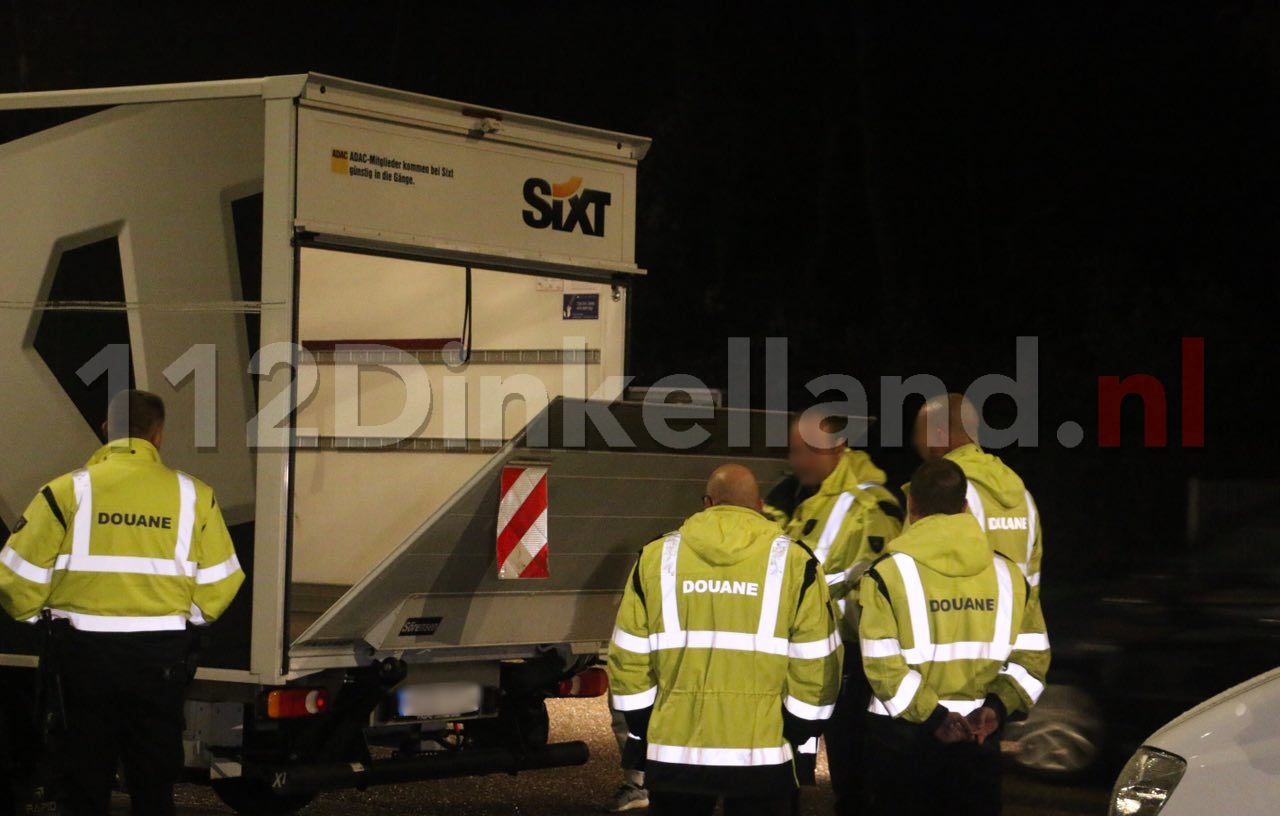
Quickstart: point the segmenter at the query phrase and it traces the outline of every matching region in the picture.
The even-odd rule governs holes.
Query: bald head
[[[926,461],[940,458],[952,450],[977,441],[980,418],[975,406],[961,394],[952,393],[929,399],[917,414],[914,432],[914,444],[919,455]]]
[[[711,475],[707,483],[704,501],[705,506],[730,505],[760,511],[763,506],[756,477],[751,470],[744,466],[735,464],[729,464],[717,468]]]

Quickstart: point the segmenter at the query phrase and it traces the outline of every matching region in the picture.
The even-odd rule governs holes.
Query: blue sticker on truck
[[[563,299],[563,320],[595,320],[599,318],[599,293],[589,294],[564,294]]]

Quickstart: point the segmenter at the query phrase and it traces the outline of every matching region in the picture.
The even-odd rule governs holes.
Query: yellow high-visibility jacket
[[[85,468],[52,480],[31,502],[0,554],[0,605],[16,620],[32,620],[45,609],[83,631],[111,632],[175,631],[214,620],[227,609],[244,579],[229,533],[210,487],[191,476],[164,466],[155,447],[143,439],[131,438],[112,441],[94,454]]]
[[[968,481],[967,498],[970,512],[984,529],[992,548],[1014,562],[1030,586],[1032,595],[1038,600],[1041,575],[1042,549],[1042,530],[1040,516],[1035,501],[1021,478],[998,457],[971,443],[949,452],[943,457],[960,466]]]
[[[1049,641],[1039,606],[1016,567],[1001,553],[992,553],[981,528],[969,513],[931,516],[919,520],[889,545],[888,551],[863,578],[860,597],[863,608],[860,627],[863,666],[874,693],[870,712],[936,728],[949,710],[967,714],[985,704],[995,709],[1003,721],[1010,714],[1031,709],[1043,690],[1050,659]]]
[[[856,594],[861,573],[883,553],[886,544],[900,533],[904,515],[897,499],[885,486],[886,474],[874,464],[867,452],[849,449],[845,451],[836,467],[814,494],[787,511],[785,493],[799,489],[793,480],[786,480],[771,492],[767,514],[779,522],[788,536],[811,547],[822,565],[832,598],[843,623],[841,634],[847,640],[857,640],[856,617],[847,614],[847,601],[856,606]]]
[[[644,742],[646,785],[651,788],[741,795],[753,792],[776,793],[780,785],[795,786],[794,751],[816,752],[816,739],[832,710],[840,687],[842,648],[821,568],[809,550],[781,534],[774,522],[749,509],[718,505],[692,516],[679,530],[645,546],[625,591],[609,651],[608,670],[614,708],[625,713],[633,737]]]

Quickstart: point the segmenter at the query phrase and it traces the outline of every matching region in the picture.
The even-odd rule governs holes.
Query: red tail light
[[[607,693],[609,688],[607,675],[604,669],[597,667],[593,667],[573,677],[560,682],[557,691],[559,697],[577,698],[598,697]]]
[[[305,717],[323,713],[327,709],[329,702],[328,693],[323,689],[314,689],[298,688],[276,690],[269,692],[266,697],[266,714],[269,719],[288,719]]]

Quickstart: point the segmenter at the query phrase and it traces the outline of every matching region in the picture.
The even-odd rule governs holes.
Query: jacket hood
[[[819,494],[828,495],[839,494],[865,483],[885,484],[888,475],[876,465],[865,451],[851,449],[844,451],[836,467],[823,482],[819,490]]]
[[[991,565],[993,553],[985,533],[974,517],[968,512],[948,515],[940,514],[925,517],[915,522],[899,537],[889,542],[886,549],[888,553],[900,552],[910,556],[918,562],[939,573],[952,577],[967,577],[979,574]]]
[[[704,510],[690,517],[680,528],[682,546],[689,546],[704,561],[715,566],[727,566],[740,563],[754,553],[762,543],[772,541],[782,534],[777,524],[754,510],[738,506],[720,505]]]
[[[1025,497],[1025,485],[1021,478],[997,457],[984,451],[977,444],[969,444],[956,449],[946,454],[945,458],[954,462],[961,467],[969,480],[981,486],[1005,508],[1013,508],[1022,504]]]

